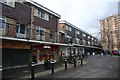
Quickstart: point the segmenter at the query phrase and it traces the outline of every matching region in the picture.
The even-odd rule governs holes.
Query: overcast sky
[[[89,33],[95,36],[98,36],[99,20],[112,15],[118,13],[118,1],[120,0],[33,0],[35,1],[51,10],[61,15],[61,20],[65,20],[76,26]]]

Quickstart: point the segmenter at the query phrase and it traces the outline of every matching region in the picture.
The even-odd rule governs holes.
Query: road
[[[120,59],[118,62],[119,57],[117,56],[104,56],[97,55],[93,56],[88,56],[88,58],[86,60],[87,62],[88,63],[82,66],[81,65],[77,65],[77,66],[75,69],[74,67],[69,69],[65,71],[63,70],[64,71],[55,72],[57,73],[47,75],[42,77],[37,77],[40,78],[116,78],[120,77],[118,72],[120,72],[120,66],[117,65],[119,65],[120,61],[119,63]],[[118,66],[119,68],[119,69],[118,71]]]

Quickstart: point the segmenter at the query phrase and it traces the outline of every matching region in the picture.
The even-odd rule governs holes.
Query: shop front
[[[59,50],[59,49],[57,45],[53,45],[39,44],[41,45],[37,45],[33,46],[33,52],[32,50],[33,58],[33,62],[35,62],[39,64],[45,64],[43,63],[47,60],[52,61],[53,59],[56,63],[58,60],[58,58],[59,54],[57,54]]]
[[[3,69],[10,68],[18,67],[27,66],[30,64],[30,53],[31,55],[30,50],[30,45],[29,44],[24,42],[10,41],[3,41],[1,46],[0,47],[2,50],[2,63]]]

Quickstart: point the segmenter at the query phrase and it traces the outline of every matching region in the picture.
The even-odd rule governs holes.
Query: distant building
[[[111,51],[112,50],[116,50],[120,49],[120,15],[116,15],[118,14],[114,15],[113,15],[101,20],[100,19],[101,33],[102,44],[103,48]]]
[[[59,39],[61,43],[65,43],[71,45],[72,42],[73,47],[70,49],[70,47],[65,47],[65,49],[62,45],[61,50],[63,51],[67,51],[67,54],[65,55],[70,55],[70,51],[71,49],[72,54],[71,52],[71,55],[73,55],[73,53],[77,55],[78,53],[82,54],[87,53],[92,53],[97,51],[94,51],[98,49],[94,47],[97,45],[98,45],[98,39],[93,36],[90,34],[84,31],[72,24],[64,20],[63,20],[59,22],[58,31],[58,33],[60,37],[60,39]]]

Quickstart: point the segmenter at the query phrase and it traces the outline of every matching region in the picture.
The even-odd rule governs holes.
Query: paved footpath
[[[51,75],[51,70],[48,70],[44,71],[35,73],[35,78],[40,77],[46,76],[47,75]],[[63,63],[62,62],[61,66],[58,67],[54,69],[54,74],[56,74],[56,72],[63,71],[65,71],[65,64]],[[69,69],[74,68],[74,64],[69,64],[68,62],[67,67]],[[31,75],[28,75],[20,77],[21,78],[31,78]],[[79,66],[81,65],[81,61],[79,60],[76,65],[80,65]],[[83,65],[87,64],[87,63],[84,59],[83,64]],[[57,65],[56,64],[56,66],[57,66]]]
[[[2,77],[6,79],[7,78],[9,78],[14,79],[15,78],[16,79],[17,77],[17,79],[21,78],[19,79],[24,79],[31,78],[31,71],[30,67],[23,67],[25,68],[21,68],[11,69],[3,70]],[[39,66],[35,66],[35,78],[42,76],[40,77],[44,76],[49,75],[51,74],[51,70],[44,70],[44,65],[37,65]],[[65,70],[65,67],[64,62],[60,62],[55,64],[54,63],[55,68],[54,71],[55,73],[59,71]],[[74,67],[74,64],[69,64],[68,62],[67,66],[68,64],[68,69]],[[82,62],[79,60],[77,62],[77,66],[82,64],[79,64]],[[84,64],[88,63],[84,60],[83,59],[83,64]]]
[[[119,59],[120,57],[116,56],[104,56],[97,55],[93,56],[89,56],[86,60],[87,60],[87,64],[86,64],[82,66],[79,65],[75,68],[71,68],[65,71],[64,70],[62,71],[56,72],[55,74],[51,74],[47,75],[40,77],[42,76],[36,77],[39,78],[116,78],[120,77],[119,74],[120,76],[119,71],[120,73],[120,66],[118,66],[120,62],[119,62],[120,60]]]

